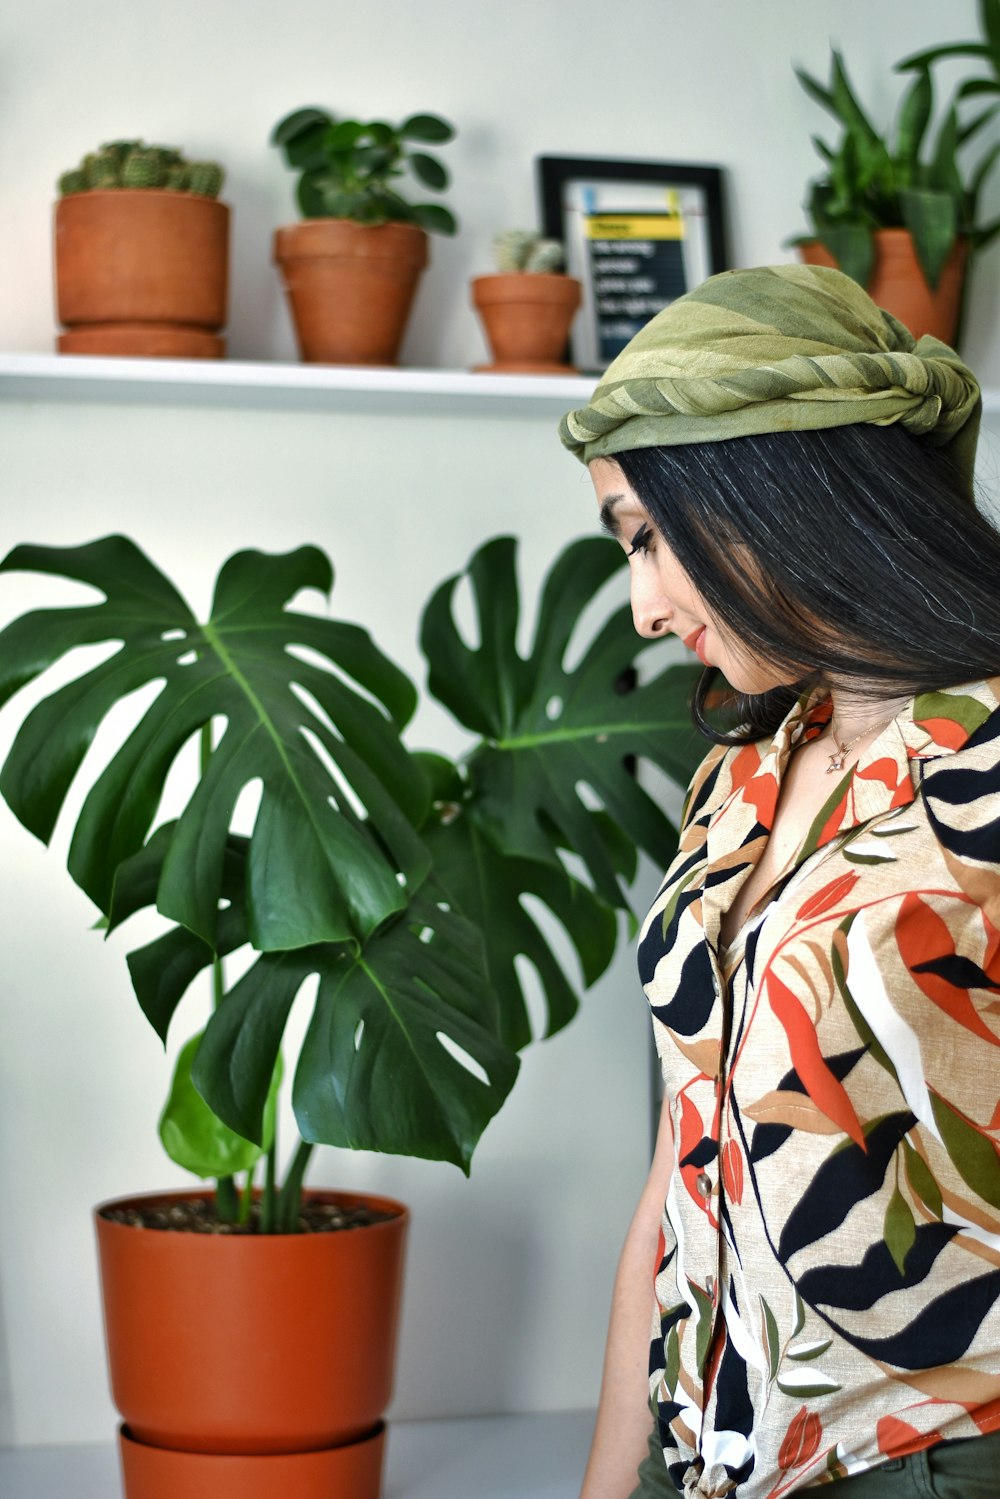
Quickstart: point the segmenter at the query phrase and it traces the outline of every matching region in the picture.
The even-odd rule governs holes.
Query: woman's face
[[[679,636],[704,664],[718,667],[734,690],[754,694],[796,679],[800,673],[765,660],[738,643],[726,626],[718,620],[652,522],[618,465],[611,459],[595,459],[589,465],[604,528],[620,543],[629,557],[631,606],[636,630],[644,637],[655,638],[671,633]]]

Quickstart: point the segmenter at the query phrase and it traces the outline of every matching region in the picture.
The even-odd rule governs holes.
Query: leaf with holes
[[[445,891],[424,887],[406,914],[385,925],[361,949],[353,942],[262,954],[227,993],[207,1024],[190,1071],[193,1083],[213,1113],[245,1140],[265,1139],[269,1089],[294,997],[311,975],[320,975],[319,994],[294,1078],[293,1102],[303,1136],[312,1141],[453,1161],[467,1171],[477,1140],[508,1094],[518,1071],[518,1059],[500,1036],[501,1022],[479,930],[450,906]],[[195,979],[212,965],[213,950],[186,928],[176,927],[128,955],[130,974],[141,1007],[164,1042],[177,1007]],[[123,868],[116,886],[118,920],[141,908],[169,848],[169,825]],[[219,950],[224,956],[247,943],[245,917],[238,899],[219,913]],[[224,892],[238,890],[247,840],[230,838],[226,851]]]
[[[476,1143],[514,1084],[519,1060],[496,1036],[496,1015],[478,932],[463,918],[421,895],[406,916],[382,928],[361,951],[330,945],[262,956],[229,992],[208,1023],[193,1069],[193,1081],[213,1111],[241,1135],[260,1140],[269,1082],[294,998],[309,975],[319,974],[318,994],[296,1068],[292,1096],[298,1126],[306,1141],[450,1161],[467,1172]]]
[[[609,904],[626,904],[614,861],[592,815],[594,799],[635,845],[664,867],[676,851],[676,830],[632,772],[632,759],[649,762],[685,786],[704,751],[690,724],[688,704],[700,668],[675,664],[631,692],[621,690],[638,657],[656,643],[636,636],[628,606],[617,607],[590,638],[578,663],[568,664],[567,653],[579,622],[601,588],[625,562],[619,547],[596,537],[576,541],[561,554],[544,582],[530,654],[522,659],[516,647],[519,612],[514,539],[498,538],[477,551],[468,568],[481,640],[475,649],[462,640],[452,612],[458,576],[446,581],[433,596],[423,617],[421,640],[430,667],[429,690],[466,726],[484,739],[465,761],[472,790],[468,811],[494,845],[509,855],[552,863],[563,846],[582,858],[597,894]]]
[[[574,949],[584,986],[589,986],[608,968],[617,944],[617,920],[614,910],[559,865],[502,853],[465,806],[455,817],[427,825],[422,832],[434,863],[435,875],[453,905],[482,933],[491,986],[497,994],[500,1008],[500,1034],[505,1043],[518,1051],[532,1040],[532,1029],[522,983],[515,964],[518,956],[528,960],[538,976],[547,1010],[543,1036],[551,1036],[570,1021],[578,1008],[578,979],[566,976],[565,943],[556,944],[525,902],[527,896],[539,902],[554,916]]]
[[[213,944],[216,938],[223,865],[234,807],[245,786],[257,781],[263,789],[245,866],[250,940],[263,950],[296,948],[320,941],[362,940],[407,902],[397,871],[414,890],[428,872],[427,854],[412,828],[427,808],[424,776],[397,736],[416,703],[412,684],[357,626],[292,611],[286,606],[303,588],[330,592],[333,572],[325,555],[313,546],[275,557],[247,550],[230,558],[219,573],[210,620],[200,625],[176,590],[129,539],[111,537],[77,548],[17,547],[0,566],[1,571],[27,570],[70,578],[100,591],[101,602],[24,614],[0,634],[0,705],[70,650],[84,644],[115,643],[113,655],[37,703],[22,723],[0,775],[0,790],[23,825],[48,842],[65,797],[98,728],[111,709],[135,690],[156,683],[158,693],[89,789],[76,822],[68,858],[70,873],[106,915],[113,906],[116,869],[143,849],[171,766],[189,740],[219,718],[225,726],[173,830],[158,879],[158,910]]]

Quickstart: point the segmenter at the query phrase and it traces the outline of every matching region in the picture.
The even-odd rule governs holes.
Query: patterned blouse
[[[864,1470],[945,1439],[975,1437],[1000,1425],[1000,677],[916,697],[843,774],[765,907],[753,913],[727,955],[720,951],[720,919],[765,847],[785,765],[795,745],[821,733],[832,713],[828,696],[803,697],[770,742],[712,749],[693,779],[677,856],[642,928],[638,959],[672,1111],[677,1163],[665,1206],[650,1371],[651,1394],[670,1476],[684,1495],[768,1499]]]

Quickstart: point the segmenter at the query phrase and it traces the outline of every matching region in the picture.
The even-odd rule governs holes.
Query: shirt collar
[[[920,694],[916,694],[862,751],[855,763],[836,780],[831,775],[831,797],[813,829],[803,853],[823,845],[842,832],[914,800],[925,763],[958,752],[1000,704],[1000,677]],[[783,773],[793,748],[824,731],[831,718],[832,705],[826,688],[816,688],[806,693],[796,702],[770,742],[762,741],[754,746],[760,758],[756,769],[742,783],[740,799],[754,811],[757,822],[770,829]]]

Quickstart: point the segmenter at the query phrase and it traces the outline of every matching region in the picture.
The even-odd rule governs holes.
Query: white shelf
[[[69,401],[95,403],[220,406],[257,410],[384,411],[388,408],[418,412],[537,415],[548,418],[587,401],[595,385],[594,377],[509,375],[439,370],[355,367],[220,360],[146,359],[23,353],[0,355],[0,400]]]
[[[576,1411],[534,1415],[389,1423],[383,1499],[577,1499],[593,1425],[593,1413]],[[109,1499],[121,1493],[116,1446],[106,1445],[0,1449],[0,1493],[7,1499]]]
[[[221,360],[140,359],[27,353],[0,354],[0,400],[64,401],[120,404],[217,406],[241,409],[370,412],[396,410],[450,414],[536,415],[547,419],[588,401],[596,383],[596,376],[502,375],[460,370],[355,367]],[[1000,417],[1000,389],[983,391],[986,416]]]

